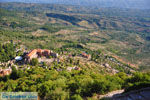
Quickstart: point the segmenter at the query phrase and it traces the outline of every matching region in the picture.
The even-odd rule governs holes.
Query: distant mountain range
[[[89,6],[104,7],[109,7],[124,8],[128,8],[143,9],[150,9],[150,0],[0,0],[0,2],[18,2],[33,3],[48,3],[63,4],[69,4],[74,5]]]

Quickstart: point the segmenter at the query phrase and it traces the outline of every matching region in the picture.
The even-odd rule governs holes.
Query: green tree
[[[18,72],[15,66],[12,66],[12,72],[10,76],[10,78],[15,80],[16,79],[18,78]]]
[[[71,100],[83,100],[81,96],[76,94],[72,96],[71,95]]]
[[[0,44],[0,61],[5,62],[12,59],[16,56],[15,48],[16,48],[14,44],[12,43],[7,43],[3,45]]]
[[[30,63],[31,63],[32,66],[37,66],[38,64],[39,63],[37,58],[33,58]]]
[[[68,92],[61,90],[63,89],[59,87],[57,88],[51,92],[51,93],[46,96],[46,99],[49,100],[69,100],[69,93]]]
[[[47,66],[47,65],[44,61],[42,66],[44,67],[45,66]]]
[[[77,60],[76,65],[79,65],[80,64],[80,60]]]

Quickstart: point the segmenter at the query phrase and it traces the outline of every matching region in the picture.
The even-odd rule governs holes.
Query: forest
[[[15,55],[16,57],[16,51],[15,53],[16,49],[16,48],[14,44],[12,43],[7,43],[3,45],[1,43],[0,46],[0,61],[2,62],[6,62],[10,60],[14,59]]]
[[[26,91],[34,92],[38,92],[41,99],[50,100],[69,100],[67,99],[74,100],[83,100],[85,97],[90,100],[94,96],[97,94],[104,94],[110,91],[121,89],[125,88],[125,91],[128,92],[132,90],[140,89],[141,88],[148,87],[150,84],[150,74],[148,73],[135,73],[131,76],[127,76],[125,73],[121,72],[115,75],[103,75],[99,73],[90,72],[85,70],[83,71],[74,71],[70,72],[64,71],[58,72],[55,70],[46,70],[40,67],[37,66],[29,70],[25,69],[24,71],[22,70],[16,70],[13,66],[13,71],[11,75],[3,77],[0,78],[0,91],[5,91],[10,92],[15,91],[19,91],[28,92]]]

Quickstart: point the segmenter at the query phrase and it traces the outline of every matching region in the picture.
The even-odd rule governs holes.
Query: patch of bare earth
[[[42,36],[47,34],[47,32],[43,30],[39,29],[36,31],[32,32],[32,35],[35,36]]]
[[[87,43],[87,47],[91,49],[92,50],[105,49],[105,47],[103,45],[95,43]]]
[[[32,17],[34,21],[35,19],[36,23],[36,24],[43,25],[45,24],[46,20],[44,20],[38,17]]]
[[[111,55],[119,61],[122,62],[131,66],[131,67],[138,68],[138,65],[137,64],[133,64],[128,61],[126,61],[126,60],[115,55]]]
[[[99,99],[106,98],[110,98],[117,94],[120,94],[124,92],[124,90],[115,90],[117,91],[113,91],[103,95],[97,95],[98,100]]]
[[[93,25],[89,24],[88,21],[82,20],[84,21],[80,21],[78,24],[81,26],[83,26],[89,28],[94,28]]]
[[[56,34],[63,34],[64,35],[74,33],[78,32],[79,31],[67,30],[61,30],[55,33]]]

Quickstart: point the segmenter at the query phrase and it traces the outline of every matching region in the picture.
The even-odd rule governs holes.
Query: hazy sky
[[[150,10],[150,0],[0,0],[2,2],[21,2],[36,3],[51,3],[64,4],[79,5],[95,6],[104,7],[114,7],[129,8],[142,8],[140,9],[145,8],[149,8]]]

